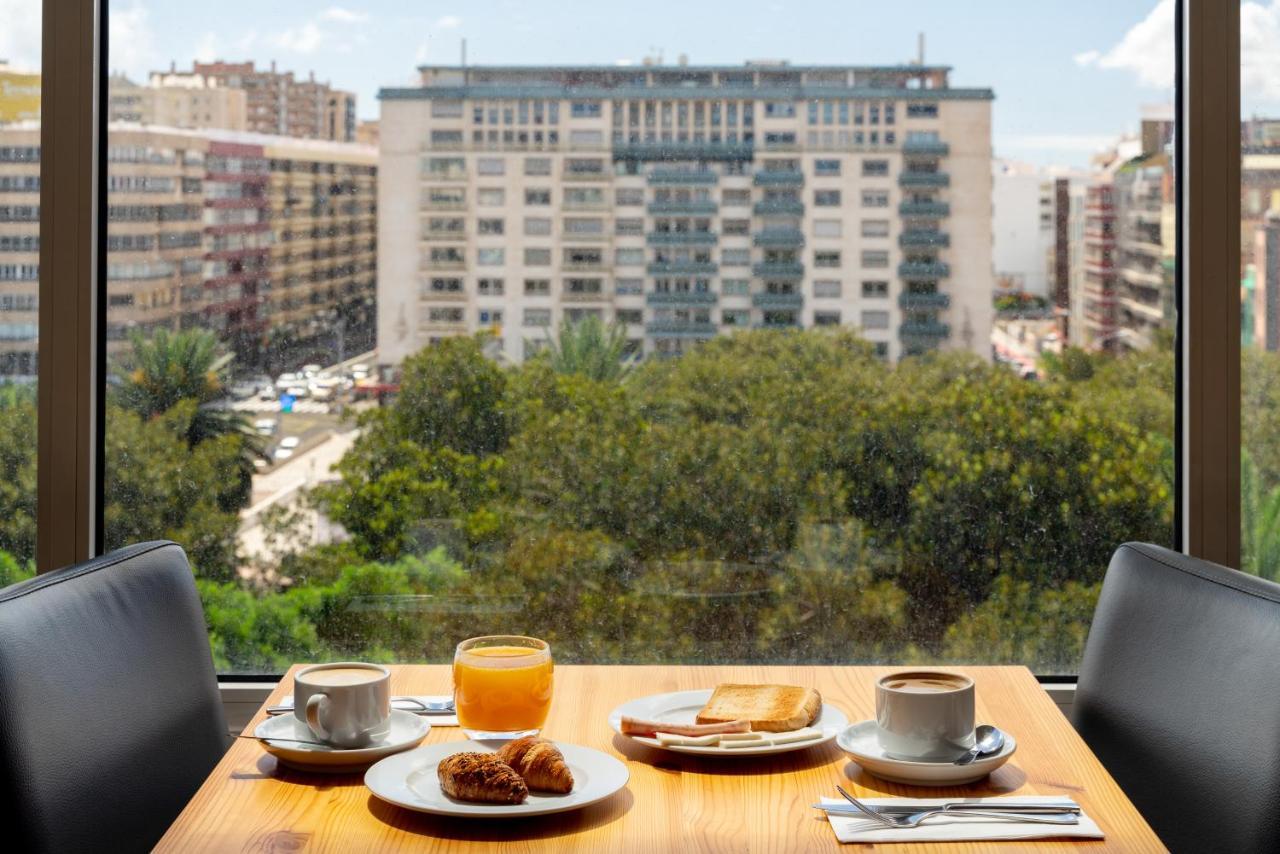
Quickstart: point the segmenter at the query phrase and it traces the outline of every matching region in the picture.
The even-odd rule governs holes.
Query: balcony
[[[940,310],[948,308],[950,304],[950,298],[948,294],[940,293],[917,293],[905,292],[899,295],[899,307],[905,311],[916,310]]]
[[[803,307],[804,298],[802,294],[796,293],[755,293],[752,298],[752,304],[757,308],[768,310],[798,310]]]
[[[566,290],[562,292],[560,297],[562,302],[591,302],[612,301],[612,294],[602,289],[595,291],[576,291]]]
[[[922,279],[931,280],[948,277],[950,273],[949,264],[932,260],[931,262],[904,262],[899,265],[898,272],[901,278],[910,280],[915,279]]]
[[[938,340],[950,338],[950,328],[949,324],[936,321],[904,321],[899,328],[899,336],[901,340],[915,339]]]
[[[716,325],[710,322],[670,320],[655,320],[646,324],[645,328],[648,335],[659,337],[688,338],[707,338],[714,337],[717,332]]]
[[[655,215],[674,214],[703,215],[710,215],[718,212],[718,204],[713,201],[672,201],[656,201],[648,204],[648,212]]]
[[[903,216],[934,217],[946,217],[950,215],[950,207],[948,202],[916,202],[904,201],[899,206],[899,213]]]
[[[695,232],[650,232],[647,237],[647,244],[653,246],[703,246],[716,245],[719,236],[713,232]]]
[[[798,187],[803,185],[804,181],[803,173],[799,171],[760,171],[755,173],[753,182],[756,187]]]
[[[804,202],[787,200],[763,200],[755,204],[753,209],[755,214],[759,216],[778,215],[790,215],[801,216],[804,212]]]
[[[805,234],[799,229],[766,229],[755,234],[752,240],[755,246],[767,248],[799,248],[805,246]]]
[[[709,306],[715,305],[717,301],[717,294],[710,292],[651,292],[646,295],[646,304],[655,307],[676,307]]]
[[[932,140],[916,140],[908,139],[903,143],[902,150],[904,154],[913,155],[922,155],[945,156],[949,154],[949,145],[944,142]]]
[[[949,234],[935,229],[912,229],[908,228],[899,236],[899,244],[903,247],[923,247],[944,248],[950,246]]]
[[[657,261],[649,264],[647,268],[648,273],[652,275],[714,275],[718,270],[718,266],[715,262],[703,261]]]
[[[710,170],[672,169],[656,168],[647,175],[648,184],[653,185],[713,185],[718,183],[719,175]]]
[[[949,174],[944,172],[905,171],[899,174],[899,185],[903,187],[920,187],[941,188],[948,187],[950,183]]]
[[[754,155],[754,145],[745,143],[669,142],[649,142],[615,143],[612,149],[613,160],[632,160],[646,162],[656,161],[667,162],[675,160],[736,161],[750,161]]]
[[[801,328],[798,319],[785,320],[775,319],[767,319],[752,325],[757,329],[771,329],[775,330],[794,329]]]
[[[795,279],[802,278],[804,274],[804,265],[800,262],[761,262],[753,265],[753,275],[760,278],[777,279]]]

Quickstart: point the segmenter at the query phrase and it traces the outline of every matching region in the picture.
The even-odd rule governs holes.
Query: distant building
[[[1055,184],[1043,171],[1028,165],[998,160],[993,162],[993,262],[997,294],[1005,291],[1026,293],[1038,297],[1051,298],[1053,290],[1049,280],[1049,268],[1055,245]]]
[[[257,69],[254,62],[230,63],[219,61],[207,63],[196,62],[190,71],[178,71],[175,66],[160,75],[168,86],[197,85],[242,91],[245,95],[246,129],[253,132],[297,138],[352,142],[356,140],[356,102],[354,94],[333,89],[328,82],[318,82],[312,72],[306,79],[295,79],[293,72],[279,72],[274,61],[268,69]]]
[[[1272,210],[1255,230],[1254,266],[1251,293],[1252,304],[1247,306],[1246,315],[1252,318],[1251,341],[1253,345],[1271,351],[1280,350],[1280,211]]]
[[[1176,241],[1173,226],[1175,205],[1171,156],[1162,152],[1134,159],[1117,170],[1114,177],[1114,190],[1116,225],[1117,321],[1120,346],[1129,349],[1144,349],[1150,346],[1158,330],[1172,327],[1174,316],[1173,260]]]
[[[380,133],[378,348],[380,360],[392,364],[439,339],[493,328],[506,357],[517,362],[540,347],[561,322],[591,315],[622,324],[632,349],[665,356],[742,328],[802,328],[834,324],[857,328],[888,359],[935,349],[965,349],[989,357],[992,316],[991,89],[952,88],[946,66],[794,66],[775,62],[742,66],[542,67],[423,67],[419,86],[383,90]]]
[[[189,75],[152,74],[146,85],[139,85],[120,75],[111,76],[109,87],[109,120],[187,129],[223,129],[237,131],[245,131],[247,119],[245,92],[220,86],[213,79]]]
[[[4,61],[0,61],[0,123],[35,121],[40,118],[41,93],[41,74],[37,72],[24,72],[13,68]]]
[[[357,141],[362,144],[377,147],[380,141],[379,124],[379,120],[367,120],[358,122],[356,132]]]
[[[1084,273],[1080,297],[1077,304],[1082,322],[1078,324],[1078,336],[1073,333],[1072,343],[1091,349],[1113,349],[1115,345],[1117,308],[1116,251],[1116,220],[1113,185],[1107,175],[1095,181],[1086,189],[1084,239]]]

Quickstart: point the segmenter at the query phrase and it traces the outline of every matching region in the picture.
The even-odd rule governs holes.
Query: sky
[[[176,61],[181,69],[195,59],[255,60],[316,77],[357,93],[360,118],[377,118],[379,88],[411,84],[419,63],[457,64],[465,37],[470,64],[634,64],[660,51],[669,64],[685,53],[692,64],[739,64],[748,59],[779,58],[798,64],[896,64],[915,58],[918,32],[926,35],[926,62],[953,66],[952,85],[992,87],[995,155],[1041,165],[1086,166],[1090,155],[1123,133],[1136,131],[1143,105],[1171,102],[1174,67],[1173,0],[918,0],[900,4],[885,0],[646,0],[625,4],[596,0],[458,0],[225,0],[201,5],[159,0],[110,0],[110,64],[137,80]],[[1280,0],[1246,0],[1242,5],[1244,114],[1280,115]],[[29,68],[39,63],[39,0],[0,0],[0,57]]]

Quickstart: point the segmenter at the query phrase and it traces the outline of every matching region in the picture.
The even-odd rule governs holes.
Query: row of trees
[[[620,337],[589,323],[564,331],[549,353],[514,368],[486,359],[479,339],[451,339],[407,359],[397,401],[360,417],[360,438],[309,502],[349,532],[344,543],[286,549],[275,570],[283,585],[263,590],[240,581],[235,531],[258,447],[237,418],[213,406],[225,366],[203,332],[139,340],[108,401],[108,537],[111,544],[164,536],[185,544],[193,562],[221,669],[274,671],[295,660],[329,657],[445,661],[459,638],[491,631],[546,636],[562,661],[857,661],[886,660],[1021,661],[1047,672],[1075,669],[1109,555],[1120,541],[1171,539],[1173,365],[1168,342],[1148,352],[1111,357],[1070,350],[1046,363],[1044,381],[1030,382],[964,353],[946,353],[885,365],[865,342],[844,331],[746,332],[714,340],[676,360],[627,361]],[[1252,567],[1280,567],[1280,437],[1273,436],[1280,399],[1280,361],[1272,354],[1251,354],[1246,365],[1246,514],[1257,524],[1244,537]],[[0,406],[0,462],[11,475],[0,488],[0,547],[20,560],[0,560],[0,581],[20,576],[32,548],[34,415],[31,400],[12,393]],[[288,544],[298,519],[284,512],[276,521],[278,538]]]

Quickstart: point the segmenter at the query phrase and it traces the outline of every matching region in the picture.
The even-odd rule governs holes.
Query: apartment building
[[[1081,322],[1077,325],[1079,336],[1072,335],[1072,343],[1092,349],[1110,349],[1115,346],[1117,309],[1116,246],[1116,218],[1113,185],[1109,176],[1101,177],[1087,188],[1085,206],[1083,291],[1077,304],[1081,307]]]
[[[109,353],[120,352],[132,332],[199,327],[212,330],[235,351],[239,367],[274,367],[303,351],[329,354],[345,340],[371,341],[376,256],[375,235],[376,152],[369,147],[220,131],[195,131],[124,124],[108,125],[107,339]],[[39,240],[39,127],[29,124],[0,127],[0,377],[18,379],[35,376]]]
[[[1153,344],[1157,330],[1172,328],[1174,307],[1173,292],[1173,263],[1176,240],[1172,166],[1170,156],[1162,151],[1129,161],[1114,174],[1114,187],[1116,239],[1115,248],[1116,280],[1116,318],[1119,346],[1128,349],[1144,349]]]
[[[772,63],[740,66],[550,67],[422,67],[419,86],[383,90],[380,97],[378,343],[380,360],[391,364],[443,337],[492,329],[508,359],[519,360],[541,347],[559,323],[591,314],[625,326],[631,348],[647,354],[675,354],[707,338],[748,327],[781,328],[839,325],[859,328],[886,359],[937,348],[966,348],[989,358],[992,315],[990,89],[952,88],[946,66],[794,66]]]
[[[322,139],[353,143],[356,139],[356,101],[353,93],[333,89],[329,83],[317,81],[312,71],[305,79],[295,79],[294,73],[278,71],[274,61],[265,69],[258,69],[253,62],[231,63],[220,61],[207,63],[195,62],[191,70],[179,72],[174,65],[162,76],[172,85],[195,84],[244,91],[246,101],[246,129],[253,132],[303,139]]]
[[[189,75],[153,73],[146,85],[139,85],[120,75],[112,76],[109,83],[109,121],[181,128],[216,128],[232,130],[246,130],[246,94],[241,90],[219,86],[215,80]]]

